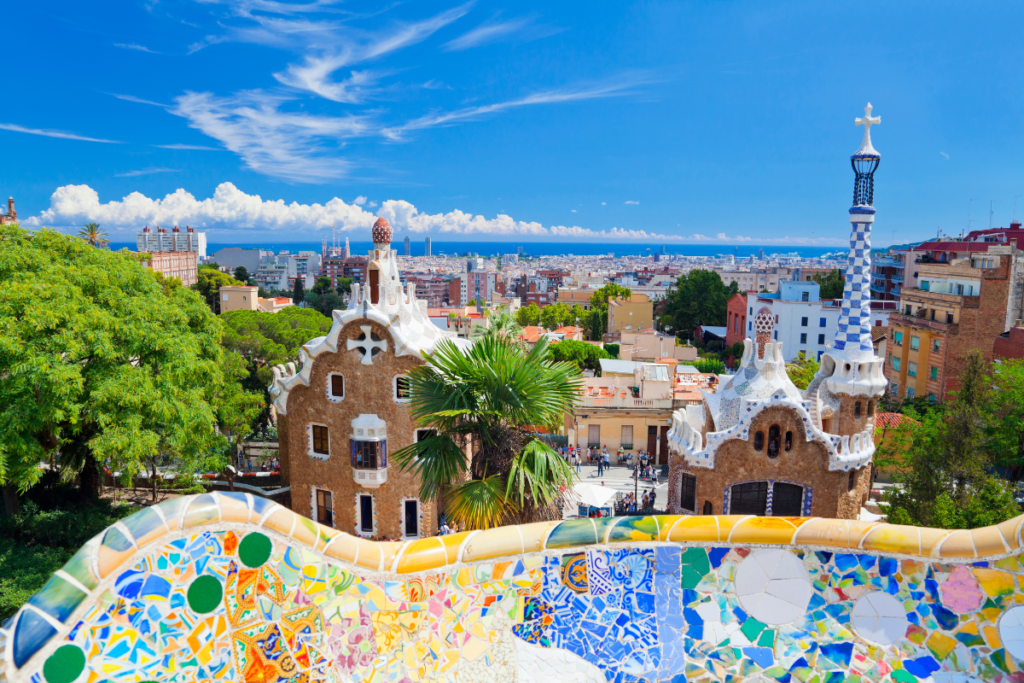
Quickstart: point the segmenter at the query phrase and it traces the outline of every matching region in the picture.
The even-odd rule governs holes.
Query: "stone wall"
[[[401,538],[402,498],[419,498],[419,479],[414,473],[402,471],[390,455],[413,442],[415,427],[407,404],[396,403],[393,386],[394,376],[408,373],[424,361],[414,356],[395,357],[395,342],[383,326],[364,318],[344,326],[338,336],[338,353],[323,353],[314,359],[309,385],[291,388],[287,414],[279,417],[279,437],[283,475],[290,485],[293,509],[303,516],[312,517],[313,488],[331,490],[334,507],[334,527],[349,533],[356,533],[356,497],[360,492],[373,494],[376,523],[375,537]],[[350,438],[353,419],[362,413],[373,414],[386,422],[388,451],[387,482],[376,489],[367,489],[354,481],[350,455]],[[372,333],[387,341],[388,348],[374,356],[371,364],[362,364],[363,352],[359,349],[347,350],[347,340],[360,337],[363,326],[369,326]],[[314,423],[328,426],[330,438],[330,456],[326,459],[310,456],[308,427]],[[420,535],[433,535],[437,528],[436,504],[421,502]],[[328,399],[328,373],[341,373],[345,379],[345,397],[336,403]]]
[[[375,543],[322,527],[264,499],[220,493],[173,499],[133,515],[90,541],[0,632],[0,673],[13,683],[82,683],[104,681],[418,682],[635,682],[797,681],[825,683],[1019,683],[1024,655],[1024,605],[1018,604],[1024,574],[1021,518],[974,531],[948,531],[840,520],[669,516],[548,522],[397,543]]]

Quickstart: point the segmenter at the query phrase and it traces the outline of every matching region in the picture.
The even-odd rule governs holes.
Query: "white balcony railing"
[[[617,396],[613,398],[584,397],[582,401],[582,407],[591,408],[614,408],[637,409],[671,409],[673,405],[672,398],[658,399],[644,399],[629,397],[622,398]]]
[[[379,468],[373,469],[353,467],[352,470],[354,482],[365,488],[372,489],[378,488],[383,484],[387,482],[387,468]]]

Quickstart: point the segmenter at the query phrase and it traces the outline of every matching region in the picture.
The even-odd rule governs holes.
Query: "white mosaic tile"
[[[856,602],[851,613],[851,622],[854,629],[861,638],[870,642],[885,646],[895,642],[906,634],[909,623],[904,606],[898,599],[887,593],[875,591],[865,594]]]
[[[812,594],[811,580],[801,560],[787,550],[757,550],[741,562],[736,572],[736,593],[742,608],[760,622],[771,625],[788,624],[804,615]]]
[[[998,621],[998,631],[1004,647],[1013,657],[1019,660],[1024,660],[1024,606],[1016,606],[1005,612]]]

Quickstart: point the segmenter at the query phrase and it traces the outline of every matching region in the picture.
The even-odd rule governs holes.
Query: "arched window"
[[[761,431],[757,431],[754,436],[754,446],[755,450],[759,451],[763,449],[764,445],[764,433]]]
[[[856,418],[860,418],[861,414],[861,403],[862,402],[858,401],[854,403],[854,415]]]
[[[874,401],[868,401],[867,408],[867,413],[868,417],[872,417],[874,414]]]
[[[779,425],[773,425],[769,428],[768,435],[768,457],[775,457],[779,454],[781,447],[781,431]]]
[[[848,491],[852,491],[855,487],[856,479],[856,470],[852,470],[849,472],[848,485]]]
[[[713,515],[713,505],[711,501],[706,500],[703,506],[702,515]]]
[[[791,450],[792,446],[793,438],[791,431],[787,431],[785,435],[785,443],[784,447],[787,452]]]

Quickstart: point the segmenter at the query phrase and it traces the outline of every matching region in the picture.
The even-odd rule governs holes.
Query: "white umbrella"
[[[617,491],[613,488],[586,483],[579,483],[574,486],[572,490],[573,494],[579,500],[579,504],[594,507],[609,507],[610,503],[615,497]]]

